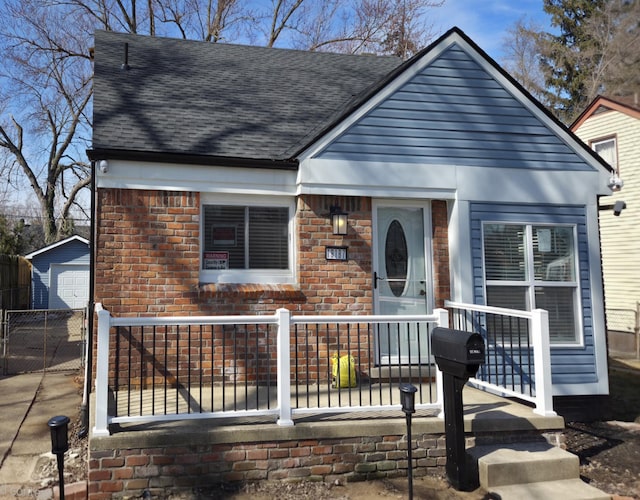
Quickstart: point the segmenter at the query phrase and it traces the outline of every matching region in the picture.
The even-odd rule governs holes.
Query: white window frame
[[[591,141],[591,149],[600,155],[601,154],[597,151],[597,147],[608,143],[613,143],[613,155],[614,153],[613,163],[610,163],[611,166],[618,175],[620,174],[619,170],[618,161],[617,138],[615,135]],[[607,158],[602,156],[603,159],[608,162]]]
[[[292,284],[296,283],[295,264],[295,197],[275,196],[216,194],[202,193],[201,197],[200,214],[200,241],[199,278],[202,283],[268,284]],[[220,205],[250,207],[255,206],[287,208],[289,216],[288,231],[288,254],[289,258],[288,269],[241,269],[209,270],[203,269],[204,243],[204,205]]]
[[[484,296],[486,301],[488,286],[521,287],[527,287],[526,304],[529,311],[535,303],[535,287],[561,287],[565,288],[574,287],[573,301],[575,324],[575,337],[573,342],[566,342],[554,341],[553,337],[549,337],[552,347],[584,347],[583,325],[580,282],[578,241],[577,234],[577,226],[573,224],[564,224],[537,222],[491,221],[482,221],[482,244],[483,278]],[[523,226],[525,230],[525,279],[521,281],[503,280],[487,280],[486,274],[485,251],[485,226],[493,224]],[[568,227],[572,228],[574,259],[574,281],[544,281],[535,279],[534,265],[533,226],[538,227]]]

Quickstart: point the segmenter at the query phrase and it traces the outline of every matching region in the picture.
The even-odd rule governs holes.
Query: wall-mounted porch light
[[[342,211],[342,209],[338,206],[331,206],[330,209],[330,214],[333,233],[335,235],[347,235],[347,218],[348,214]]]

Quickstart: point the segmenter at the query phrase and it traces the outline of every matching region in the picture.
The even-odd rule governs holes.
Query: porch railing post
[[[93,436],[108,436],[108,398],[109,368],[108,364],[109,360],[109,343],[110,321],[111,317],[109,311],[102,308],[102,304],[98,303],[96,306],[96,311],[98,319],[96,375],[95,384],[96,388],[95,401],[95,424],[93,431]]]
[[[444,401],[443,378],[442,373],[438,367],[436,370],[436,395],[437,399],[436,404],[440,405],[440,411],[438,415],[439,418],[444,419]],[[447,309],[439,308],[434,311],[438,318],[437,323],[438,327],[449,328],[449,312]]]
[[[534,348],[534,371],[536,398],[536,408],[532,411],[543,416],[555,416],[557,415],[553,408],[553,396],[550,351],[549,326],[548,311],[540,309],[534,309],[532,313],[531,325],[532,341]]]
[[[281,426],[291,426],[295,424],[292,419],[291,404],[291,386],[290,363],[290,311],[284,308],[281,308],[276,311],[278,325],[277,344],[277,399],[279,411],[279,417],[276,423]]]

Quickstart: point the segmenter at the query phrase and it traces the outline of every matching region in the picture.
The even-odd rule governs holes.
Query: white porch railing
[[[446,301],[445,306],[453,311],[452,328],[480,333],[486,341],[486,363],[479,371],[476,378],[469,379],[472,384],[502,395],[515,397],[535,404],[534,413],[544,416],[556,416],[553,406],[548,311],[540,309],[525,311]]]
[[[109,424],[216,418],[270,416],[283,426],[293,425],[293,415],[364,411],[401,410],[399,394],[395,395],[398,382],[417,382],[416,409],[442,410],[442,374],[431,363],[430,331],[435,326],[449,327],[449,311],[441,308],[426,316],[318,316],[292,315],[287,309],[279,309],[274,315],[249,316],[114,317],[98,303],[96,309],[98,322],[95,392],[95,423],[93,434],[97,436],[109,435]],[[450,302],[445,305],[453,311],[453,328],[481,333],[487,345],[486,362],[472,383],[489,391],[530,401],[535,405],[534,413],[553,417],[548,320],[547,311],[537,310],[529,312]],[[368,378],[354,386],[337,389],[332,384],[330,357],[334,354],[351,356],[355,352],[358,359],[354,362]],[[397,359],[403,358],[403,364],[389,362],[388,366],[379,366],[380,355],[373,348],[381,345],[381,333],[386,341],[400,346],[401,335],[422,337],[423,352],[397,352]],[[128,374],[119,386],[119,370]],[[525,322],[526,326],[510,323],[514,319]],[[199,371],[192,376],[192,368],[196,364]],[[374,370],[380,373],[372,383]],[[220,372],[213,374],[216,363]],[[162,337],[165,344],[155,344]],[[126,360],[121,367],[118,359]],[[205,385],[208,396],[203,395]]]
[[[436,326],[448,326],[448,311],[440,308],[430,315],[418,316],[293,316],[287,309],[279,309],[274,315],[247,316],[114,317],[98,303],[96,309],[98,321],[95,394],[95,415],[94,436],[107,436],[110,424],[231,417],[273,416],[281,426],[293,426],[293,415],[364,411],[401,410],[400,397],[392,388],[397,382],[418,381],[420,388],[416,398],[416,409],[442,410],[442,379],[440,371],[430,365],[430,330]],[[236,363],[242,355],[265,377],[276,370],[275,405],[271,404],[271,383],[267,382],[264,389],[254,380],[248,384],[246,372],[243,381],[230,383],[230,387],[214,387],[212,374],[208,380],[210,399],[205,410],[202,395],[202,366],[212,366],[215,356],[221,356],[215,361],[223,366],[223,377],[237,377],[238,371]],[[359,352],[367,361],[358,360],[356,364],[364,363],[369,381],[368,402],[362,396],[362,387],[332,388],[329,358],[332,353],[350,356],[353,351]],[[386,368],[386,375],[380,375],[375,384],[379,391],[372,391],[372,373],[375,358],[373,336],[382,334],[390,342],[399,346],[401,335],[416,335],[425,352],[398,352],[398,358],[409,359],[409,364],[378,367],[379,372]],[[163,357],[167,358],[167,354],[189,356],[186,362],[175,361],[171,366],[172,385],[168,388],[165,375],[164,386],[155,387],[156,367],[146,368],[147,364]],[[119,412],[118,388],[110,387],[110,379],[118,379],[120,366],[112,366],[117,356],[129,358],[122,371],[128,371],[122,412]],[[125,345],[113,345],[119,338],[119,329],[139,329],[137,337],[122,341]],[[312,361],[301,370],[292,366],[292,357],[296,362],[309,350],[313,351]],[[276,331],[276,352],[275,367],[268,351],[273,339],[268,332],[272,326]],[[203,360],[196,352],[203,342],[209,342],[209,360]],[[215,327],[231,329],[232,345],[224,346],[225,330],[213,331]],[[192,385],[190,366],[199,364],[200,373]],[[309,385],[313,385],[317,401],[313,407],[309,403]],[[316,339],[326,334],[324,345],[310,345],[309,337]],[[235,398],[239,390],[245,405],[244,409],[237,409]],[[156,345],[156,337],[171,338],[172,344]],[[188,382],[178,381],[178,370],[187,371]],[[216,396],[223,401],[222,406],[214,410]],[[298,380],[298,372],[306,371],[306,379]],[[194,336],[196,345],[191,344],[192,329],[197,332]],[[139,386],[137,392],[131,389],[132,381]],[[158,392],[164,400],[160,403],[155,399]],[[299,334],[297,327],[312,332]],[[255,348],[248,354],[250,343],[255,343]],[[140,372],[133,379],[130,374],[136,370]],[[200,397],[191,397],[192,393],[199,391]],[[167,410],[168,391],[171,408]],[[381,382],[385,382],[385,394],[381,388]],[[247,325],[254,325],[255,329],[247,330]],[[256,400],[249,404],[249,395]],[[300,398],[297,393],[307,390]],[[428,392],[422,401],[423,390]],[[232,353],[225,360],[225,352]],[[410,359],[417,359],[413,366]],[[322,371],[317,365],[323,363]]]

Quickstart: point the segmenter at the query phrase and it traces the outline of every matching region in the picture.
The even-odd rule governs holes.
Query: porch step
[[[505,445],[479,446],[468,449],[469,454],[477,461],[480,486],[488,492],[503,500],[516,499],[551,499],[565,500],[582,499],[586,500],[599,499],[610,500],[610,496],[583,482],[579,474],[579,457],[560,448],[544,443],[517,443]]]
[[[490,494],[502,500],[521,500],[525,499],[530,500],[611,500],[611,496],[604,493],[600,490],[586,483],[579,479],[566,479],[568,480],[551,481],[511,485],[493,488],[491,489]]]

